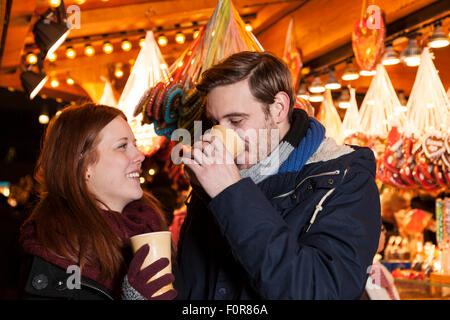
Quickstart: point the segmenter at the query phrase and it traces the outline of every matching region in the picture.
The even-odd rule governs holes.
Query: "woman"
[[[149,250],[148,246],[142,247],[133,258],[128,239],[135,234],[168,230],[155,198],[144,193],[140,185],[139,173],[144,157],[136,147],[134,137],[123,113],[118,109],[101,105],[88,104],[66,108],[60,115],[53,118],[46,132],[42,150],[37,164],[35,177],[40,186],[41,199],[30,217],[21,228],[21,245],[32,260],[25,286],[26,296],[79,299],[116,298],[122,297],[140,299],[174,299],[177,291],[171,290],[155,298],[151,295],[174,280],[173,274],[168,274],[147,283],[151,277],[168,265],[168,259],[160,259],[141,271],[140,267]]]
[[[389,271],[384,265],[380,263],[379,258],[375,255],[373,263],[368,271],[370,273],[366,283],[365,290],[361,299],[364,300],[400,300],[399,294],[395,285],[394,279],[392,275]],[[384,249],[386,237],[386,229],[382,223],[377,253],[381,253]]]

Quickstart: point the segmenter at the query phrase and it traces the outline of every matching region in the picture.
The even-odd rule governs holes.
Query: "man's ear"
[[[282,123],[283,122],[287,120],[289,112],[290,100],[290,99],[287,93],[283,91],[281,91],[276,94],[274,98],[274,102],[269,106],[271,115],[276,124]]]

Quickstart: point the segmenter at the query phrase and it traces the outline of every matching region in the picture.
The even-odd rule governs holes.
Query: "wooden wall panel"
[[[314,0],[307,3],[291,14],[285,17],[266,30],[259,34],[257,36],[264,48],[277,54],[282,54],[285,39],[290,17],[294,18],[295,37],[297,44],[302,50],[305,62],[310,60],[332,49],[351,41],[351,34],[355,23],[361,14],[362,0]],[[431,0],[377,0],[376,3],[385,11],[387,24],[399,18],[417,10],[435,1]]]

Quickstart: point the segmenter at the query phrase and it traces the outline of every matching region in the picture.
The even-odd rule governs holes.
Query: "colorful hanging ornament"
[[[262,47],[252,33],[246,30],[244,22],[230,0],[220,0],[206,26],[202,28],[199,35],[192,43],[168,69],[170,75],[168,81],[159,83],[153,91],[148,91],[147,87],[141,90],[141,105],[135,107],[138,112],[143,112],[145,105],[146,115],[143,119],[143,123],[153,123],[157,134],[170,138],[173,131],[178,128],[187,129],[192,135],[194,127],[194,121],[202,118],[206,104],[206,100],[197,90],[195,86],[200,79],[202,73],[213,65],[235,53],[243,51],[263,51]]]
[[[367,0],[363,0],[361,18],[356,21],[352,35],[352,45],[355,58],[362,71],[372,71],[375,67],[383,49],[384,40],[386,31],[385,27],[385,23],[379,7],[375,5],[367,6]]]
[[[287,65],[292,75],[293,85],[296,92],[299,84],[300,73],[303,66],[301,51],[296,47],[294,28],[294,21],[291,17],[286,37],[284,51],[283,56],[283,60]]]
[[[389,133],[388,142],[382,158],[379,162],[377,176],[381,181],[403,188],[417,188],[432,193],[449,190],[450,186],[449,145],[449,100],[446,94],[432,60],[433,56],[427,47],[421,55],[421,64],[417,73],[413,88],[407,104],[407,113],[405,118],[399,126],[394,126]]]

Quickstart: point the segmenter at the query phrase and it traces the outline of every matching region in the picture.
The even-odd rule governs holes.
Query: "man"
[[[298,108],[294,110],[295,96],[289,71],[285,64],[269,53],[243,52],[231,56],[221,63],[205,71],[197,88],[206,94],[208,103],[207,112],[213,123],[224,125],[245,139],[245,151],[234,160],[229,152],[220,152],[224,145],[209,133],[202,136],[202,141],[196,142],[192,151],[185,149],[183,160],[193,182],[193,192],[188,207],[188,213],[180,234],[178,258],[183,280],[183,298],[191,299],[359,299],[363,292],[372,260],[377,248],[381,222],[378,190],[375,183],[375,164],[373,152],[368,148],[337,146],[333,140],[325,137],[325,127]],[[273,132],[279,132],[278,140],[273,144]],[[267,150],[265,158],[262,149]]]

